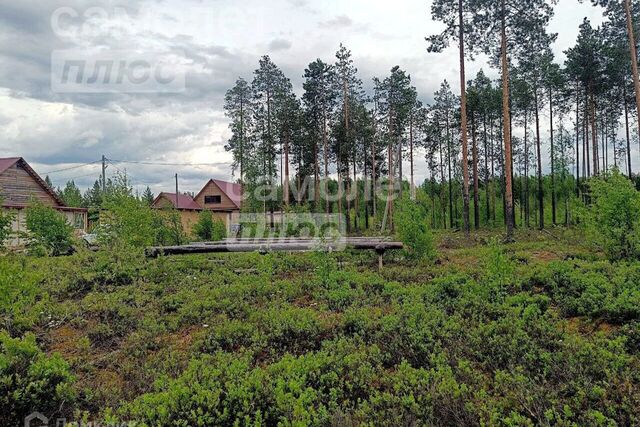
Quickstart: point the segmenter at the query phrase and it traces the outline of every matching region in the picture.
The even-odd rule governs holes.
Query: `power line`
[[[228,165],[228,163],[221,162],[215,163],[166,163],[162,162],[140,161],[133,161],[121,160],[109,159],[110,162],[130,164],[152,165],[157,166],[209,166],[211,167]]]
[[[101,160],[97,160],[92,162],[65,168],[51,171],[43,173],[45,175],[49,175],[66,171],[77,169],[96,164],[97,163],[101,162]]]

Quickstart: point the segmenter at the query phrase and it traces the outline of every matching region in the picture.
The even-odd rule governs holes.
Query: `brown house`
[[[194,197],[184,194],[180,194],[176,199],[176,194],[163,192],[159,194],[153,202],[152,207],[157,209],[170,208],[176,208],[180,213],[183,227],[187,232],[191,232],[193,225],[198,221],[199,213],[204,210],[212,211],[214,218],[222,220],[229,231],[232,225],[238,223],[241,207],[242,189],[241,185],[214,179],[210,179],[205,185],[199,193]]]
[[[24,209],[35,202],[51,207],[62,213],[78,232],[85,232],[87,228],[87,210],[82,208],[75,208],[67,207],[57,195],[23,158],[0,158],[0,189],[1,209],[12,212],[15,218],[13,228],[14,233],[26,231]],[[10,247],[20,244],[18,240],[10,241]]]

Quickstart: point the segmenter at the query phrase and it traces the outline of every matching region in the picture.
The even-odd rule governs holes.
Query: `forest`
[[[89,207],[97,246],[86,247],[57,211],[37,203],[26,209],[25,251],[6,251],[13,218],[0,210],[0,425],[19,425],[36,412],[48,418],[49,425],[92,426],[629,426],[640,425],[640,180],[634,160],[640,152],[640,92],[635,35],[640,18],[640,7],[629,0],[593,0],[607,18],[598,28],[585,19],[563,63],[554,58],[552,46],[558,35],[547,30],[557,2],[548,0],[433,0],[431,18],[444,24],[441,34],[425,34],[424,51],[441,52],[453,45],[459,53],[460,86],[443,80],[429,105],[422,103],[409,71],[393,66],[388,75],[363,83],[351,50],[340,44],[333,60],[314,59],[303,72],[304,85],[297,89],[268,55],[261,57],[251,80],[239,78],[224,98],[230,133],[225,149],[232,154],[235,177],[243,187],[243,213],[339,214],[350,237],[380,237],[401,241],[404,249],[385,252],[383,267],[374,251],[252,252],[146,257],[146,247],[220,241],[226,237],[225,225],[203,210],[192,234],[182,227],[178,209],[153,210],[151,189],[137,195],[125,173],[101,179],[83,195],[72,180],[58,192],[68,205]],[[468,77],[465,68],[478,56],[488,57],[490,68]],[[285,229],[286,238],[298,237],[296,230]]]

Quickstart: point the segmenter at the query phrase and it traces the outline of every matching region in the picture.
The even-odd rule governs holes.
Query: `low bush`
[[[14,219],[14,215],[7,211],[0,209],[0,252],[4,249],[6,241],[12,236],[12,226]],[[2,197],[0,198],[0,207],[3,203]]]
[[[435,250],[433,242],[433,237],[427,225],[429,217],[424,205],[411,200],[407,196],[397,202],[394,217],[394,222],[399,239],[404,243],[406,247],[405,252],[410,259],[432,259],[435,255]]]
[[[27,335],[23,338],[12,338],[4,331],[0,331],[0,407],[0,425],[6,426],[21,423],[27,415],[37,411],[48,417],[68,415],[73,407],[75,399],[73,388],[74,378],[70,371],[69,365],[58,355],[47,356],[39,349],[33,335]]]
[[[586,227],[592,239],[612,260],[627,259],[638,259],[640,255],[640,193],[635,188],[630,180],[622,175],[616,168],[611,175],[600,178],[595,178],[590,181],[591,205],[586,216]]]
[[[33,254],[56,256],[67,254],[73,251],[73,227],[69,224],[64,216],[52,208],[39,204],[35,204],[26,209],[26,225],[28,232],[29,244],[29,249]]]

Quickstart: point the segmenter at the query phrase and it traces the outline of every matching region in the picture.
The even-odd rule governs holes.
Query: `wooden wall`
[[[24,169],[18,163],[0,174],[0,198],[4,199],[4,204],[12,205],[28,205],[35,201],[39,201],[46,206],[57,206],[55,199]]]
[[[221,190],[215,182],[210,181],[205,187],[195,200],[199,205],[207,209],[222,210],[236,210],[238,209],[228,196]],[[212,196],[215,195],[221,196],[221,204],[205,204],[205,196]]]

